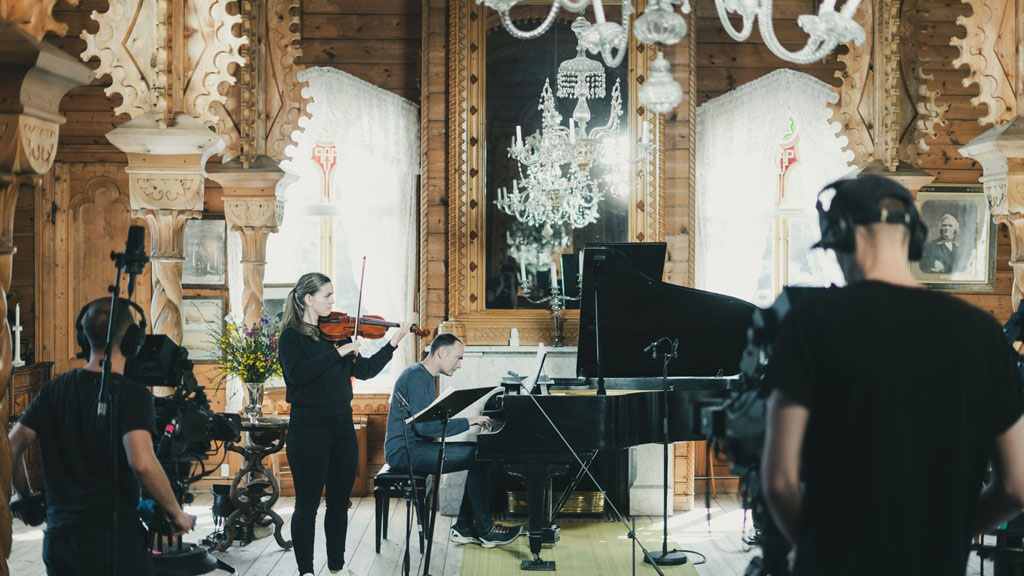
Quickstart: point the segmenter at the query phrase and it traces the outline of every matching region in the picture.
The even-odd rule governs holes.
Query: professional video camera
[[[755,311],[751,327],[748,331],[748,343],[740,361],[740,384],[723,404],[702,408],[701,413],[701,434],[731,461],[733,473],[740,477],[746,489],[744,507],[751,510],[755,529],[758,530],[757,543],[762,548],[763,556],[753,559],[743,576],[785,576],[789,574],[787,556],[791,547],[773,521],[761,491],[760,467],[762,458],[765,432],[767,400],[771,392],[771,384],[765,381],[765,374],[772,356],[779,327],[794,303],[811,292],[824,289],[786,287],[771,307]]]
[[[241,420],[237,414],[213,413],[203,387],[198,385],[187,350],[162,335],[148,335],[138,355],[127,364],[125,374],[130,380],[143,385],[174,387],[172,396],[154,398],[156,427],[161,434],[155,443],[155,453],[171,483],[172,489],[179,504],[191,503],[193,499],[188,490],[189,486],[216,470],[217,466],[207,468],[204,464],[215,442],[239,442],[241,433]],[[171,537],[176,529],[170,520],[152,500],[143,500],[139,506],[140,515],[150,529],[150,546],[153,551],[153,562],[157,574],[204,574],[216,569],[232,571],[226,564],[213,558],[202,548]]]

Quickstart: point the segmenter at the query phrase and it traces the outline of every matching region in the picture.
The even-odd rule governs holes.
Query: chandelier
[[[520,266],[521,284],[528,284],[527,272],[535,273],[541,270],[551,270],[553,266],[553,257],[561,252],[569,246],[571,236],[564,225],[536,227],[527,225],[520,222],[515,222],[506,234],[507,239],[509,256],[518,262]]]
[[[736,41],[744,41],[750,36],[756,19],[762,37],[770,51],[783,60],[797,64],[805,64],[824,58],[839,45],[854,41],[859,47],[866,38],[863,28],[852,19],[861,0],[847,0],[840,11],[835,10],[836,0],[823,0],[817,15],[800,15],[797,23],[809,36],[806,46],[795,52],[789,51],[780,44],[773,29],[772,0],[715,0],[718,15],[726,32]],[[601,0],[551,0],[551,8],[543,21],[533,30],[520,30],[508,12],[522,0],[475,0],[497,11],[504,27],[513,37],[525,40],[542,36],[554,23],[560,7],[580,14],[591,4],[596,18],[593,24],[586,21],[577,34],[588,53],[600,53],[606,65],[613,68],[621,64],[629,44],[630,19],[635,11],[631,0],[622,0],[622,22],[617,23],[606,20]],[[633,30],[639,42],[659,46],[676,44],[687,34],[686,19],[674,10],[678,5],[682,14],[690,14],[690,0],[650,0],[643,14],[636,18]],[[649,78],[641,88],[640,99],[645,106],[660,114],[673,110],[682,99],[682,89],[672,77],[669,64],[659,51]],[[742,27],[736,31],[729,19],[730,12],[742,17]]]

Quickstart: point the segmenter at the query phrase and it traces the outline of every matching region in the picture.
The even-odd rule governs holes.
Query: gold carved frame
[[[448,319],[439,331],[453,333],[472,345],[507,345],[511,328],[517,327],[522,344],[551,343],[554,339],[554,327],[550,310],[489,310],[485,308],[485,197],[486,51],[486,7],[477,5],[475,0],[452,0],[450,8],[449,31],[449,143]],[[630,241],[664,241],[664,125],[661,117],[651,114],[658,151],[652,176],[644,180],[633,175],[630,188],[628,230]],[[639,103],[638,90],[649,72],[655,53],[631,36],[629,49],[628,118],[630,139],[635,142],[639,136],[646,110]],[[575,344],[578,337],[579,310],[562,311],[562,334],[568,344]],[[643,0],[637,5],[637,12],[643,12]]]

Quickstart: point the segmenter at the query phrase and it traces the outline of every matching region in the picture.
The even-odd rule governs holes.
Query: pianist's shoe
[[[479,544],[484,548],[491,548],[512,543],[521,535],[522,529],[520,526],[510,527],[501,526],[497,524],[493,524],[487,533],[479,536]]]
[[[457,544],[477,544],[481,542],[474,534],[472,528],[467,528],[454,525],[450,532],[450,540]]]

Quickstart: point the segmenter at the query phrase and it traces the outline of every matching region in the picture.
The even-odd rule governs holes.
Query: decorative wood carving
[[[239,233],[242,241],[243,306],[245,323],[251,325],[258,321],[263,311],[263,284],[266,261],[266,247],[269,234],[277,232],[284,216],[284,200],[275,194],[276,185],[285,174],[265,156],[259,156],[257,163],[246,170],[240,160],[221,166],[210,174],[210,178],[220,184],[224,191],[224,204],[225,218],[232,230]]]
[[[6,55],[0,67],[0,104],[0,172],[42,174],[50,169],[55,155],[60,126],[65,120],[59,111],[59,104],[65,93],[73,87],[87,84],[90,77],[89,69],[51,44],[37,40],[8,21],[0,20],[0,52]]]
[[[241,15],[229,15],[228,6],[236,0],[189,0],[188,7],[195,17],[185,19],[191,35],[188,41],[191,70],[190,76],[185,82],[187,89],[184,95],[184,111],[213,127],[224,140],[229,149],[234,146],[239,136],[230,118],[223,114],[224,108],[213,104],[224,104],[227,99],[221,92],[221,84],[234,85],[235,79],[231,73],[233,64],[241,68],[245,63],[239,52],[240,46],[248,42],[248,36],[235,36],[234,29],[242,23]]]
[[[521,342],[529,344],[553,340],[553,325],[548,310],[486,310],[484,300],[486,247],[485,240],[486,213],[484,200],[486,100],[486,7],[479,6],[472,0],[451,0],[449,8],[449,175],[448,320],[439,330],[464,335],[468,344],[506,344],[512,326],[519,328]],[[631,241],[659,241],[664,237],[663,170],[658,170],[657,177],[646,183],[633,181],[630,193],[629,236]],[[642,77],[646,77],[654,54],[638,46],[632,37],[630,48],[629,110],[627,116],[632,137],[638,137],[643,118],[643,109],[638,104],[637,91]],[[577,329],[578,313],[567,311],[563,314],[565,335]],[[656,134],[662,134],[662,127],[658,123]],[[643,11],[641,2],[636,9]]]
[[[1017,213],[1013,214],[1004,213],[995,215],[994,222],[998,225],[1006,226],[1011,240],[1011,258],[1009,262],[1014,273],[1014,280],[1012,285],[1011,300],[1014,311],[1017,311],[1019,302],[1024,295],[1024,214]],[[1024,196],[1024,183],[1019,191]]]
[[[163,103],[157,102],[157,90],[166,89],[167,82],[166,63],[167,56],[166,29],[162,35],[158,33],[158,26],[165,29],[168,9],[167,0],[140,2],[136,0],[110,0],[108,10],[104,13],[92,12],[91,18],[99,24],[98,31],[94,34],[83,31],[81,37],[86,43],[86,49],[80,54],[83,61],[97,59],[101,62],[94,72],[94,77],[110,76],[113,82],[104,91],[107,96],[120,95],[123,103],[114,109],[115,114],[127,114],[133,118],[154,110],[162,118],[159,107],[166,108],[166,98]]]
[[[166,335],[179,345],[182,340],[182,290],[181,283],[184,259],[183,252],[183,241],[185,226],[188,220],[201,218],[202,211],[158,209],[136,209],[132,216],[145,219],[150,235],[150,252],[153,294],[150,309],[150,320],[154,333]]]
[[[987,113],[978,120],[981,125],[999,125],[1009,121],[1020,113],[1018,99],[1023,91],[1024,73],[1020,66],[1021,36],[1020,27],[1024,14],[1019,0],[960,0],[973,8],[972,15],[957,17],[957,23],[968,31],[965,38],[953,38],[949,44],[959,49],[960,55],[953,63],[955,67],[967,66],[970,70],[968,78],[963,80],[963,85],[979,84],[980,95],[970,100],[974,106],[987,105]]]
[[[898,151],[900,136],[900,104],[901,90],[900,47],[900,4],[899,0],[879,0],[878,5],[878,32],[874,37],[874,65],[876,72],[876,96],[874,110],[874,126],[882,128],[880,133],[876,132],[875,143],[875,158],[880,159],[890,171],[895,171],[899,162]]]
[[[907,123],[899,127],[905,135],[900,144],[900,159],[914,165],[918,165],[918,154],[929,150],[928,140],[937,137],[937,127],[946,125],[945,116],[950,106],[937,104],[938,91],[930,88],[929,82],[935,80],[934,75],[925,73],[924,69],[930,61],[926,56],[925,45],[920,40],[922,33],[920,15],[922,0],[905,0],[902,9],[901,34],[901,76],[905,86],[905,92],[913,98],[903,112],[908,119],[909,127]]]
[[[838,55],[838,59],[845,67],[836,73],[836,77],[842,80],[841,86],[835,89],[839,96],[838,102],[830,105],[834,112],[833,118],[841,125],[840,135],[847,137],[846,149],[854,153],[853,164],[862,165],[870,161],[873,157],[875,145],[870,128],[872,117],[873,80],[874,76],[871,66],[874,38],[874,27],[875,1],[861,4],[854,18],[865,30],[866,40],[860,47],[850,43],[848,53]]]
[[[9,21],[39,42],[47,32],[52,32],[59,36],[66,36],[68,25],[57,21],[52,17],[52,12],[57,0],[6,0],[0,3],[0,18]],[[66,0],[66,4],[73,6],[78,6],[79,0]]]
[[[266,63],[265,88],[267,94],[266,123],[266,144],[263,153],[277,161],[285,160],[285,148],[293,144],[292,133],[299,129],[298,121],[305,113],[310,100],[302,94],[306,83],[298,80],[297,76],[305,67],[297,62],[303,54],[300,45],[300,18],[301,8],[299,2],[292,0],[268,0],[268,39],[269,57]]]
[[[41,181],[40,176],[35,174],[19,175],[8,173],[0,173],[0,397],[5,397],[11,382],[12,370],[12,346],[10,326],[7,320],[8,312],[7,296],[11,285],[13,265],[13,258],[18,248],[14,245],[14,219],[17,200],[20,194],[35,194]],[[10,447],[5,434],[0,434],[0,505],[0,576],[5,576],[9,574],[7,563],[12,544],[12,534],[11,513],[8,505],[11,495],[11,460]]]

